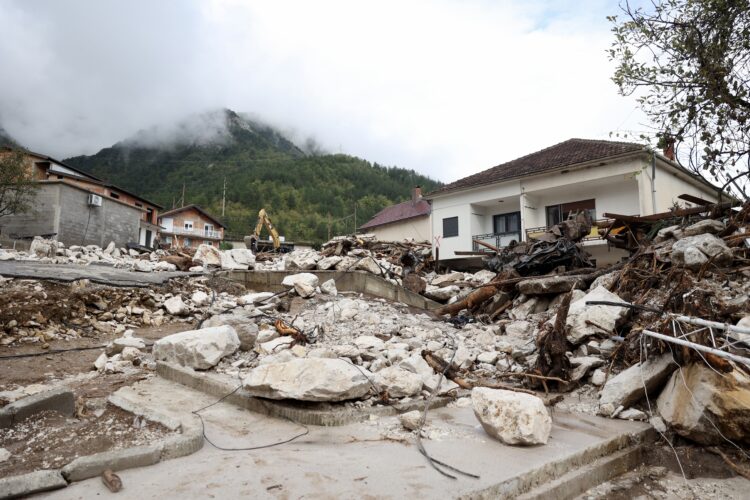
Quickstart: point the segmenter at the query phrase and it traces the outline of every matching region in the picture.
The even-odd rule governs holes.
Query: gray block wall
[[[92,244],[106,247],[113,240],[118,247],[122,247],[131,242],[138,242],[141,211],[134,207],[128,206],[110,199],[103,197],[102,207],[92,207],[87,205],[88,193],[67,185],[60,184],[60,214],[58,230],[58,241],[62,241],[66,246],[75,245],[88,245]]]
[[[11,215],[0,218],[0,232],[4,239],[10,240],[30,236],[57,233],[57,223],[59,216],[59,208],[60,184],[39,184],[29,212]]]
[[[113,240],[119,248],[130,242],[138,242],[141,214],[141,210],[104,197],[101,207],[91,207],[87,205],[88,192],[63,183],[45,183],[40,184],[30,211],[26,213],[0,218],[0,231],[4,237],[21,237],[57,233],[57,240],[63,242],[66,246],[95,244],[104,247]]]

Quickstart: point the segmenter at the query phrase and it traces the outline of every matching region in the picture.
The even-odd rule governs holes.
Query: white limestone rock
[[[455,285],[448,285],[448,286],[437,288],[430,286],[428,286],[424,293],[425,296],[433,300],[438,301],[447,301],[452,297],[460,292],[460,288]]]
[[[432,285],[437,287],[441,287],[460,281],[464,280],[464,274],[457,272],[452,272],[447,274],[435,276],[430,283]]]
[[[248,270],[248,265],[241,264],[236,262],[231,251],[220,251],[220,263],[222,270]]]
[[[365,335],[357,337],[354,341],[354,344],[361,350],[379,351],[383,351],[385,349],[385,345],[384,341],[374,336],[369,336]]]
[[[421,391],[423,384],[422,378],[417,374],[401,368],[397,366],[391,366],[382,369],[375,374],[374,379],[375,384],[386,391],[389,397],[395,398],[399,398],[416,395]]]
[[[233,354],[240,346],[240,341],[234,328],[226,326],[213,327],[183,332],[167,336],[155,342],[153,348],[153,355],[156,361],[166,361],[199,370],[206,370],[216,365],[223,357]]]
[[[172,272],[177,271],[177,265],[164,261],[160,261],[153,265],[153,270],[159,272]]]
[[[371,387],[368,377],[372,376],[366,369],[356,367],[346,360],[310,357],[293,359],[287,362],[263,364],[253,369],[243,381],[243,387],[252,395],[272,399],[291,399],[303,401],[341,401],[361,398],[369,392]]]
[[[418,429],[420,425],[422,417],[422,413],[418,410],[414,410],[409,412],[404,413],[399,416],[399,420],[401,424],[404,428],[408,430],[413,431]]]
[[[338,296],[338,291],[336,285],[335,279],[330,279],[320,285],[321,292],[328,295],[334,296]]]
[[[293,287],[300,296],[304,298],[310,297],[315,294],[315,290],[319,283],[319,278],[315,275],[311,273],[297,273],[299,274],[289,275],[284,278],[281,285],[288,287]]]
[[[164,307],[168,313],[175,316],[180,316],[188,314],[188,308],[179,294],[168,299],[164,303]]]
[[[377,262],[373,258],[368,256],[360,260],[355,267],[355,269],[365,271],[377,275],[382,275],[383,271]]]
[[[724,266],[731,264],[733,257],[732,251],[723,240],[709,233],[705,233],[682,238],[673,244],[671,257],[674,265],[695,270],[699,269],[710,258],[715,265]],[[705,258],[701,258],[698,252],[701,252]]]
[[[342,261],[342,257],[336,256],[329,256],[331,257],[326,257],[317,262],[317,268],[320,270],[329,270],[335,267],[338,263]]]
[[[203,306],[208,304],[210,300],[209,295],[205,292],[201,290],[196,290],[191,296],[191,301],[197,306]]]
[[[473,389],[471,394],[472,404],[475,415],[487,433],[506,444],[513,445],[525,445],[546,444],[549,438],[552,421],[541,399],[533,395],[498,389],[477,387]]]
[[[246,268],[253,269],[255,265],[256,258],[250,249],[242,248],[234,248],[226,251],[237,264]]]
[[[211,245],[201,244],[197,249],[192,261],[200,263],[203,267],[207,267],[211,266],[216,267],[221,266],[221,252],[215,247]]]
[[[259,336],[259,327],[254,321],[251,315],[247,311],[240,309],[235,309],[230,313],[226,313],[214,316],[205,321],[202,326],[204,328],[217,327],[227,325],[232,327],[235,331],[240,341],[240,350],[245,351],[249,351],[253,349]],[[276,334],[273,338],[278,336],[275,330],[271,330]],[[265,341],[272,340],[272,337],[264,340]]]

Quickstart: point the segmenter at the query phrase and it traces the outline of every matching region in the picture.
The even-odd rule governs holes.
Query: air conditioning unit
[[[87,205],[90,206],[94,206],[101,207],[102,205],[102,197],[98,195],[94,194],[89,194],[87,200]]]

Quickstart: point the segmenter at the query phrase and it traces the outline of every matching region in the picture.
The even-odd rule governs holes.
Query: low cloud
[[[633,101],[618,96],[610,78],[613,69],[605,54],[611,38],[605,17],[615,6],[598,0],[570,3],[417,0],[413,2],[282,1],[274,2],[227,0],[96,1],[6,0],[0,4],[4,27],[0,35],[0,58],[5,72],[0,87],[0,121],[10,133],[27,146],[60,157],[92,153],[146,129],[140,140],[169,140],[170,125],[191,114],[227,107],[239,112],[250,112],[298,138],[314,137],[318,149],[353,154],[376,162],[410,168],[448,181],[572,137],[606,138],[611,131],[638,128],[642,119]]]

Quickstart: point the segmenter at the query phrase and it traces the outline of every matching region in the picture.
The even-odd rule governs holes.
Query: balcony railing
[[[601,229],[609,226],[613,220],[610,219],[598,219],[592,224],[592,228],[589,234],[582,239],[582,241],[587,241],[600,239],[602,233],[604,233],[605,229]],[[545,226],[544,227],[526,228],[526,234],[527,240],[536,239],[548,230],[550,228]]]
[[[172,231],[166,230],[163,232],[173,234],[187,236],[197,238],[206,238],[221,239],[221,234],[219,231],[209,230],[205,230],[177,228],[176,227],[171,230]]]
[[[472,250],[475,252],[492,252],[492,250],[478,243],[480,241],[487,243],[497,248],[501,248],[509,245],[512,241],[521,242],[521,234],[520,230],[515,232],[497,233],[491,233],[472,236]]]

